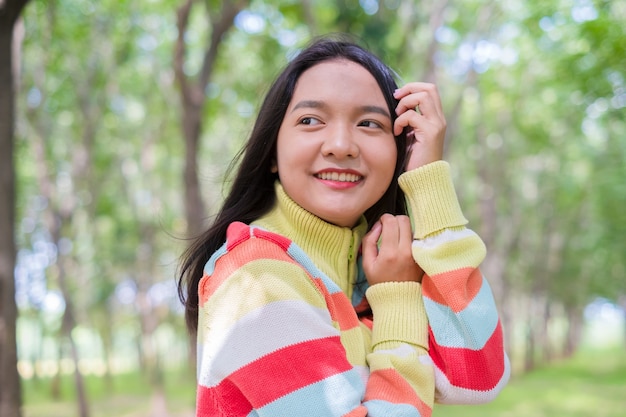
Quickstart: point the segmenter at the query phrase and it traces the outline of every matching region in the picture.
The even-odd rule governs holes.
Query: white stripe
[[[329,312],[325,309],[317,308],[302,300],[286,300],[270,303],[248,313],[230,327],[224,324],[232,321],[232,317],[212,317],[205,332],[205,339],[200,342],[204,345],[200,351],[198,382],[205,387],[212,387],[218,384],[222,379],[243,366],[265,355],[284,347],[305,341],[339,335],[339,331],[333,327]]]
[[[477,237],[476,233],[470,229],[465,228],[461,230],[454,230],[446,229],[441,233],[434,236],[428,237],[422,240],[413,240],[413,246],[423,249],[433,249],[443,244],[461,240],[467,238],[473,237]]]
[[[370,372],[369,367],[366,366],[356,365],[354,367],[353,365],[353,370],[357,372],[361,379],[361,380],[365,386],[366,385],[369,379]]]

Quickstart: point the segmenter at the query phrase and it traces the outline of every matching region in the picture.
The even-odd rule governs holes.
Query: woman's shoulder
[[[250,225],[240,222],[232,222],[227,230],[226,241],[225,243],[228,250],[248,240],[256,238],[273,243],[282,249],[286,252],[292,244],[291,240],[284,236],[264,229],[254,225]]]
[[[240,265],[240,266],[248,262],[261,259],[268,259],[285,260],[289,259],[288,250],[292,243],[289,239],[283,236],[257,227],[240,222],[232,222],[227,230],[226,240],[222,246],[216,251],[212,255],[205,265],[204,271],[205,275],[212,275],[218,265],[226,263],[232,266],[233,262]]]
[[[279,298],[291,294],[288,298],[305,298],[316,304],[320,304],[320,297],[322,293],[314,278],[303,264],[293,257],[293,245],[289,239],[283,236],[258,227],[236,222],[230,225],[227,232],[227,239],[220,249],[214,253],[205,266],[204,275],[199,284],[199,292],[202,305],[218,291],[222,294],[230,288],[236,293],[241,292],[241,288],[246,288],[246,293],[262,293],[266,295],[276,293]]]
[[[226,241],[211,257],[205,265],[203,278],[200,283],[201,288],[209,282],[213,285],[226,280],[230,280],[233,276],[253,278],[261,273],[266,277],[273,274],[288,278],[288,283],[308,286],[312,284],[318,291],[326,296],[336,293],[341,293],[341,289],[325,274],[319,269],[305,251],[287,237],[255,225],[250,225],[239,222],[234,222],[228,227]]]

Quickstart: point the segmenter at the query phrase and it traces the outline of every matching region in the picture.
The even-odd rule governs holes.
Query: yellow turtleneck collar
[[[327,222],[302,208],[287,195],[278,180],[275,184],[275,192],[277,197],[276,204],[270,212],[253,222],[253,225],[261,227],[267,230],[287,237],[300,247],[311,259],[319,269],[330,277],[350,299],[352,295],[352,288],[356,278],[356,264],[358,252],[363,237],[367,230],[367,223],[363,215],[357,225],[352,228],[337,226]]]

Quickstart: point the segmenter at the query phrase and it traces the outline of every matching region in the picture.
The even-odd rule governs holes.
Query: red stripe
[[[239,412],[244,412],[244,415],[298,389],[352,369],[346,357],[346,353],[338,336],[326,338],[313,340],[286,347],[258,359],[234,372],[216,386],[211,388],[199,387],[199,402],[205,407],[217,410],[223,402]]]
[[[320,278],[311,278],[324,297],[327,308],[333,322],[337,323],[341,331],[348,330],[359,326],[359,321],[355,311],[351,303],[342,291],[331,294]]]
[[[196,417],[217,417],[221,416],[238,417],[244,417],[248,415],[252,409],[252,405],[234,383],[228,380],[223,380],[218,387],[212,388],[208,388],[200,385],[198,386],[196,406]]]
[[[411,385],[395,369],[382,369],[371,372],[368,382],[364,401],[379,400],[383,400],[395,404],[409,404],[418,410],[421,416],[430,416],[432,412],[431,407],[426,404],[417,394]]]
[[[229,251],[234,247],[254,236],[255,237],[270,241],[278,245],[286,252],[291,244],[291,240],[281,235],[257,228],[252,229],[249,225],[241,222],[234,222],[229,225],[226,232],[227,248]]]
[[[429,327],[429,354],[435,364],[446,376],[453,386],[469,389],[485,391],[493,389],[502,378],[505,366],[502,331],[500,321],[493,334],[482,349],[477,351],[465,348],[454,348],[437,345],[432,331]]]
[[[440,304],[449,306],[455,312],[461,311],[465,308],[481,289],[483,277],[481,271],[477,268],[464,268],[432,276],[424,276],[422,287],[423,295]]]
[[[239,242],[237,248],[230,248],[227,256],[223,256],[219,258],[215,266],[215,270],[211,276],[205,274],[199,284],[199,303],[201,307],[219,287],[226,280],[236,271],[248,263],[262,259],[271,259],[283,261],[295,264],[295,262],[282,248],[271,242],[261,239],[253,239],[246,242]]]
[[[243,223],[239,222],[232,222],[227,229],[226,237],[227,243],[227,250],[229,250],[233,247],[250,238],[249,226]]]
[[[253,233],[257,237],[273,242],[278,245],[286,252],[287,252],[292,242],[291,240],[281,235],[264,230],[260,229],[255,229]]]
[[[359,321],[355,311],[351,303],[342,291],[330,295],[336,316],[332,318],[337,321],[341,331],[349,330],[359,326]],[[328,301],[326,305],[330,305]]]

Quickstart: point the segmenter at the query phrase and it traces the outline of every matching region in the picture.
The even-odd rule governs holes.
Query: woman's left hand
[[[395,112],[398,116],[394,124],[394,132],[396,136],[402,133],[403,129],[407,127],[411,129],[407,134],[408,157],[405,171],[411,170],[442,159],[446,127],[446,122],[439,94],[436,86],[430,83],[414,82],[397,89],[394,95],[399,102]]]
[[[363,267],[369,286],[385,282],[406,282],[410,281],[421,282],[424,272],[415,261],[412,255],[412,233],[410,219],[405,215],[395,215],[383,214],[364,238],[362,243]],[[380,238],[380,246],[377,244]]]

